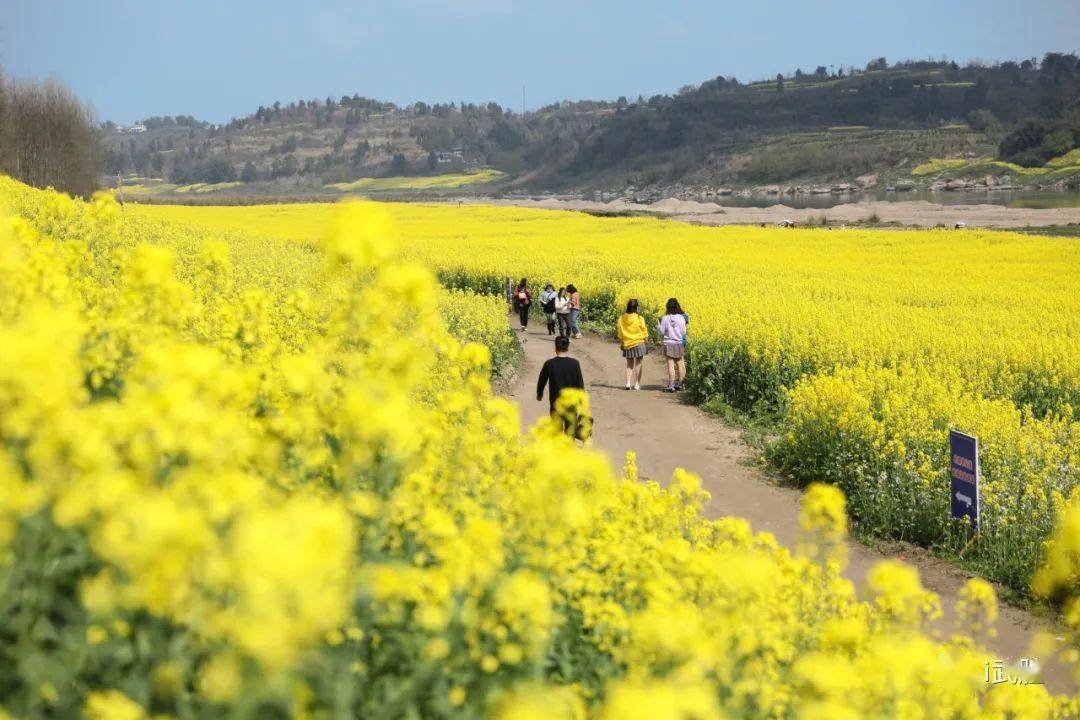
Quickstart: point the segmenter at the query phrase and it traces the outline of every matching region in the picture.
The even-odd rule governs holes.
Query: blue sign
[[[953,519],[969,518],[972,528],[977,532],[979,521],[979,477],[978,442],[976,438],[954,430],[950,430],[951,515]]]

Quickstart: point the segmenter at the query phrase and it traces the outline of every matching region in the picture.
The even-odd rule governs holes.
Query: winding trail
[[[642,391],[626,391],[623,386],[625,366],[617,345],[589,332],[572,344],[570,355],[580,360],[594,417],[594,446],[608,453],[614,468],[621,468],[627,450],[635,450],[640,475],[666,483],[677,466],[697,473],[712,499],[705,511],[710,518],[733,514],[747,519],[755,531],[770,531],[784,546],[793,547],[798,537],[798,489],[776,485],[755,463],[755,451],[742,440],[740,432],[681,400],[680,396],[661,392],[667,381],[665,363],[655,352],[646,357]],[[544,324],[533,319],[527,333],[514,332],[523,340],[524,360],[509,393],[519,406],[524,428],[547,415],[548,401],[535,401],[536,380],[543,361],[553,355],[553,345]],[[1030,655],[1031,642],[1037,631],[1057,631],[1050,621],[1001,602],[997,637],[990,648],[1007,664]],[[970,575],[950,563],[913,549],[899,558],[917,567],[925,587],[939,594],[945,615],[939,629],[947,635],[960,588]],[[869,567],[888,556],[851,539],[846,574],[861,590]],[[1068,668],[1060,663],[1044,662],[1044,680],[1051,691],[1064,692],[1076,689]]]

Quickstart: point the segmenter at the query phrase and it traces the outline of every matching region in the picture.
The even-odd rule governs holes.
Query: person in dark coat
[[[537,400],[542,402],[545,386],[548,386],[550,411],[554,415],[556,401],[563,388],[573,388],[584,389],[584,383],[580,363],[575,359],[568,356],[570,339],[561,335],[555,338],[555,357],[547,359],[541,369],[537,385]]]
[[[514,298],[515,308],[517,309],[521,326],[521,332],[526,332],[529,316],[529,310],[532,300],[532,296],[531,291],[528,286],[528,282],[526,278],[522,278],[518,284],[514,291]]]

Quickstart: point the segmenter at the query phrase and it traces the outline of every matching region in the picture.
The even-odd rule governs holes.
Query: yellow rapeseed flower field
[[[967,552],[968,563],[1024,593],[1060,508],[1080,479],[1080,243],[1068,238],[1049,238],[980,230],[798,230],[750,227],[704,228],[646,218],[595,218],[584,214],[504,207],[386,204],[405,256],[435,270],[445,285],[497,293],[504,276],[575,285],[583,292],[586,319],[610,331],[618,311],[629,297],[640,298],[647,316],[655,317],[668,297],[676,295],[690,315],[690,389],[700,401],[719,399],[740,409],[764,413],[779,420],[781,438],[770,450],[771,457],[796,481],[838,483],[848,496],[848,507],[864,530],[956,551],[967,538],[949,523],[947,431],[951,426],[979,436],[983,450],[983,520],[981,540]],[[143,207],[135,211],[142,216],[187,223],[212,232],[235,231],[311,244],[320,237],[336,209],[319,204],[236,208]]]
[[[467,216],[435,235],[434,210],[413,209],[431,235],[401,219],[402,209],[366,204],[324,209],[319,229],[297,243],[272,237],[293,232],[264,208],[251,212],[267,224],[253,232],[209,211],[207,225],[173,209],[121,209],[106,195],[87,203],[0,180],[0,717],[179,718],[609,718],[621,720],[752,718],[1070,718],[1080,710],[1075,700],[1050,696],[1042,686],[986,682],[987,657],[974,636],[934,637],[925,625],[941,608],[912,569],[893,561],[874,568],[864,600],[841,575],[847,529],[843,495],[833,486],[812,485],[800,517],[805,536],[794,554],[738,519],[705,520],[698,478],[678,470],[666,487],[639,479],[632,455],[618,477],[603,454],[579,447],[546,421],[522,438],[516,408],[490,391],[491,362],[509,339],[501,301],[462,291],[446,294],[426,266],[474,273]],[[626,294],[646,254],[678,246],[653,244],[623,258],[632,275],[589,275],[617,257],[611,250],[578,268],[581,287]],[[532,247],[503,224],[502,257],[491,254],[487,275],[513,265],[555,272],[553,246]],[[1075,520],[1060,529],[1056,555],[1040,580],[1043,591],[1073,594]],[[976,635],[985,634],[997,608],[992,589],[976,581],[965,590],[959,613]],[[694,299],[692,324],[721,342],[722,303]],[[536,216],[552,229],[577,217]]]
[[[466,173],[454,173],[426,176],[401,176],[378,178],[359,178],[352,181],[329,184],[325,187],[344,192],[360,193],[375,191],[398,190],[448,189],[493,182],[502,178],[505,174],[490,167]]]
[[[1072,150],[1065,154],[1047,161],[1045,166],[1028,167],[1009,162],[998,160],[991,156],[976,159],[958,158],[937,158],[931,159],[913,168],[911,174],[917,176],[925,176],[939,174],[951,170],[962,170],[996,172],[1009,171],[1018,175],[1031,177],[1045,175],[1056,172],[1067,174],[1080,171],[1080,151]]]

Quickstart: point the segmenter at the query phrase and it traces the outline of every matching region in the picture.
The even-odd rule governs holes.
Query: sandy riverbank
[[[844,204],[829,208],[797,209],[782,205],[766,207],[726,207],[713,203],[681,200],[669,198],[650,204],[641,204],[622,199],[606,202],[549,198],[541,199],[500,199],[462,198],[460,202],[581,211],[602,214],[640,213],[706,225],[753,224],[776,224],[788,220],[800,225],[811,223],[818,224],[824,216],[830,224],[861,223],[876,215],[879,222],[921,227],[952,226],[961,221],[970,227],[1010,228],[1031,226],[1040,227],[1080,223],[1080,207],[1044,209],[1016,208],[990,204],[968,205],[946,205],[920,201],[881,202],[873,201]]]

